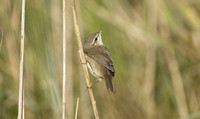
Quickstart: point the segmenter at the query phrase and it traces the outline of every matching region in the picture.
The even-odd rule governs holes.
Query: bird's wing
[[[105,46],[101,45],[102,46],[96,46],[91,48],[85,49],[84,48],[84,53],[88,56],[96,61],[100,64],[107,68],[108,69],[109,69],[113,77],[115,72],[112,59],[108,50]]]

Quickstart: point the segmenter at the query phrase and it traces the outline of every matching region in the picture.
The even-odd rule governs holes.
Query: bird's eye
[[[99,39],[95,38],[95,42],[96,41]]]

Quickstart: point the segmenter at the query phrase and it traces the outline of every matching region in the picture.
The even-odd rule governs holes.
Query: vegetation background
[[[114,81],[117,91],[115,95],[107,92],[104,81],[94,86],[93,89],[101,119],[200,119],[200,19],[200,0],[98,0],[94,1],[82,0],[76,0],[79,24],[81,28],[81,34],[83,42],[90,34],[99,30],[103,27],[102,37],[104,43],[109,50],[114,61],[114,65],[116,70],[116,75]],[[56,119],[61,118],[62,108],[62,6],[62,0],[26,0],[25,31],[25,61],[24,67],[25,89],[25,119]],[[19,71],[20,41],[20,28],[21,2],[16,0],[0,0],[0,25],[1,31],[0,38],[0,119],[12,119],[17,118]],[[76,39],[74,32],[70,0],[67,0],[66,7],[67,5],[67,23],[66,27],[67,35],[67,117],[70,119],[74,118],[76,99],[80,96],[80,103],[78,115],[78,119],[94,119],[93,112],[88,94],[78,53],[78,49]],[[96,78],[91,76],[92,80]]]

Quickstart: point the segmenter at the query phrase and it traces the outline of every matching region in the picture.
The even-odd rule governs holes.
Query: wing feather
[[[105,46],[101,45],[102,46],[96,46],[91,48],[85,49],[84,48],[84,53],[88,56],[96,61],[100,64],[104,66],[105,67],[111,71],[109,72],[113,75],[111,76],[114,76],[115,70],[114,71],[113,61],[108,50]]]

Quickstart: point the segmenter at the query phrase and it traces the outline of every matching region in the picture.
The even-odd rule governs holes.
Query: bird
[[[112,93],[116,93],[116,90],[113,82],[113,78],[115,74],[114,64],[108,49],[106,47],[103,43],[101,34],[103,29],[101,29],[101,30],[90,35],[89,36],[85,41],[83,46],[83,50],[85,55],[87,67],[89,68],[90,73],[94,76],[98,78],[98,81],[96,82],[100,82],[102,79],[105,80],[107,88],[108,91]]]

